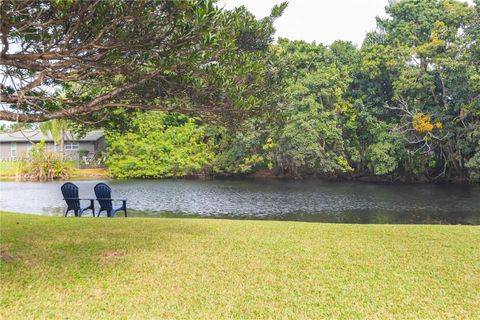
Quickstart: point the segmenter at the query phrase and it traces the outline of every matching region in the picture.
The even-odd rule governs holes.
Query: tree
[[[30,130],[34,129],[34,125],[33,124],[25,123],[12,123],[8,124],[5,123],[1,124],[0,125],[0,132],[13,132],[23,130]]]
[[[197,115],[212,120],[227,120],[264,107],[262,99],[268,97],[265,81],[274,76],[268,66],[268,45],[272,41],[273,21],[280,16],[286,7],[285,3],[273,8],[270,16],[260,20],[255,19],[245,8],[222,12],[211,0],[185,1],[155,0],[122,1],[114,0],[78,1],[63,0],[49,1],[22,1],[4,0],[0,5],[2,47],[0,51],[2,80],[0,101],[6,108],[0,112],[0,119],[23,122],[39,122],[54,119],[70,119],[87,122],[99,121],[110,116],[112,108],[125,108],[176,111]]]
[[[138,114],[132,117],[128,127],[123,133],[113,130],[108,130],[106,135],[109,147],[107,153],[107,165],[112,175],[117,178],[150,178],[173,177],[201,174],[208,174],[212,171],[209,167],[213,160],[214,155],[212,146],[205,139],[205,128],[195,124],[195,120],[178,114],[170,113],[148,112]]]
[[[478,39],[478,29],[478,11],[464,3],[448,0],[405,0],[391,3],[386,9],[391,17],[384,19],[377,19],[380,32],[384,34],[384,47],[389,47],[396,51],[403,51],[409,54],[401,67],[390,77],[392,99],[385,103],[392,123],[397,123],[393,132],[404,137],[406,151],[408,155],[404,164],[406,170],[421,175],[445,178],[455,175],[463,176],[466,172],[465,164],[474,153],[473,142],[470,138],[478,126],[477,113],[480,108],[478,85],[478,63],[475,63],[475,50]]]
[[[60,145],[61,154],[65,153],[64,152],[64,143],[66,130],[68,126],[67,121],[59,119],[55,119],[40,124],[39,127],[44,135],[50,135],[54,141],[55,146]]]

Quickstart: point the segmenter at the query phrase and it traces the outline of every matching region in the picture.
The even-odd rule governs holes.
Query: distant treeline
[[[392,2],[386,8],[389,18],[377,18],[377,31],[368,33],[360,49],[349,42],[337,41],[328,46],[284,39],[271,46],[270,62],[278,68],[275,89],[269,94],[274,108],[252,114],[244,121],[228,128],[207,124],[196,118],[191,118],[174,113],[141,112],[120,114],[106,126],[109,140],[108,164],[114,176],[122,178],[134,177],[149,178],[198,175],[243,175],[258,172],[294,177],[318,176],[349,179],[375,176],[392,181],[479,181],[480,174],[480,2],[476,0],[474,6],[451,0],[405,0]]]

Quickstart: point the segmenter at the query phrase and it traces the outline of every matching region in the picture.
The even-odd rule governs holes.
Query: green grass
[[[1,294],[0,315],[10,318],[82,318],[111,319],[204,318],[209,319],[232,318],[298,318],[441,319],[453,318],[480,319],[480,227],[463,226],[351,225],[288,222],[145,218],[114,219],[68,218],[1,213]]]
[[[18,164],[17,162],[11,161],[0,161],[0,178],[15,178],[17,170]]]

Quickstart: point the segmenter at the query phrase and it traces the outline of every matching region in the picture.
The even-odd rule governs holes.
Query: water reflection
[[[114,191],[114,197],[127,198],[131,216],[168,217],[206,217],[240,219],[263,219],[320,222],[365,223],[383,223],[480,224],[480,187],[460,185],[400,185],[344,182],[252,180],[217,180],[213,181],[171,180],[159,181],[108,181]],[[10,211],[56,215],[64,214],[64,206],[60,192],[61,182],[41,183],[11,182],[0,182],[0,209]],[[94,197],[93,186],[99,181],[77,181],[81,197],[86,198]]]

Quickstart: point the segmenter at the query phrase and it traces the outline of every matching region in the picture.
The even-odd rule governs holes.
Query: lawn
[[[17,166],[18,166],[17,162],[11,161],[0,161],[0,179],[3,178],[9,178],[7,179],[15,178],[17,170]]]
[[[256,318],[363,318],[376,319],[451,318],[480,319],[480,228],[467,226],[351,225],[290,222],[217,220],[211,219],[118,218],[114,219],[69,218],[1,213],[1,294],[0,315],[4,318],[90,318],[101,319],[124,318],[144,319],[159,318]]]

